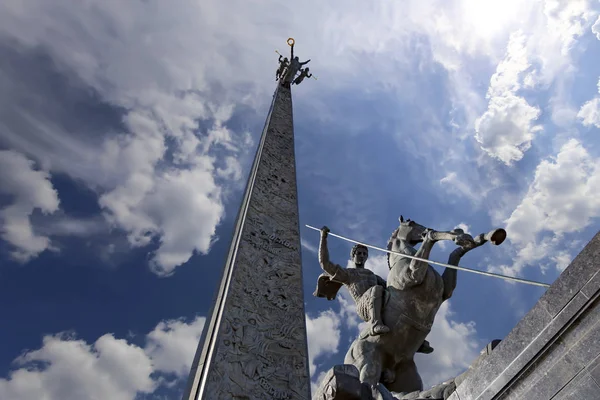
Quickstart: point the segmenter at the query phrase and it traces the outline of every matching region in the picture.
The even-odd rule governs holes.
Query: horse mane
[[[396,238],[399,230],[399,227],[395,229],[387,243],[387,247],[386,247],[388,251],[392,251],[391,250],[393,246],[393,242]],[[388,268],[391,269],[390,260],[390,253],[387,253],[387,260]]]

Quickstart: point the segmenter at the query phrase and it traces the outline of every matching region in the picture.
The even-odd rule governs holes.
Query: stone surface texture
[[[538,302],[497,347],[491,355],[480,362],[463,381],[458,383],[456,391],[450,398],[451,400],[524,399],[538,400],[547,399],[600,399],[600,275],[600,233],[598,233],[551,286]]]
[[[360,380],[358,369],[353,365],[346,364],[334,366],[324,377],[319,387],[313,395],[313,400],[446,400],[453,393],[456,387],[453,379],[439,384],[425,391],[416,391],[408,393],[399,393],[389,392],[382,383],[378,383],[374,388],[369,384]]]
[[[197,351],[184,399],[310,399],[310,386],[301,265],[291,90],[278,84],[249,179],[219,291],[210,322]]]
[[[401,393],[389,392],[383,384],[379,383],[374,390],[368,383],[360,381],[360,375],[357,368],[353,365],[337,365],[332,368],[323,379],[318,389],[313,395],[313,400],[446,400],[455,392],[456,388],[480,363],[484,359],[490,355],[500,342],[500,340],[494,340],[487,345],[480,353],[480,355],[471,365],[467,370],[457,377],[441,383],[427,390],[421,391],[417,390],[409,393]]]

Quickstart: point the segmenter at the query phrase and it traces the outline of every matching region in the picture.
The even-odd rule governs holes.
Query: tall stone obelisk
[[[310,385],[302,276],[296,178],[292,102],[290,84],[294,76],[288,73],[277,87],[256,154],[239,213],[217,298],[195,356],[183,400],[233,399],[310,399]],[[293,53],[293,39],[287,39],[290,45]]]

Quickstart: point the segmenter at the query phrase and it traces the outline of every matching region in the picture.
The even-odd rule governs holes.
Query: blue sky
[[[0,399],[86,399],[158,399],[179,397],[220,276],[248,171],[275,85],[276,51],[286,51],[285,39],[294,36],[298,56],[311,59],[310,69],[318,78],[293,88],[299,198],[301,224],[328,225],[334,232],[380,246],[385,244],[400,214],[441,231],[460,226],[475,234],[504,226],[509,238],[501,247],[485,246],[463,257],[462,265],[551,283],[597,231],[600,208],[600,99],[597,67],[600,56],[600,4],[596,1],[439,0],[390,2],[331,1],[282,4],[274,1],[85,1],[7,0],[0,5],[0,342]],[[435,352],[416,361],[427,386],[461,373],[491,339],[503,338],[543,293],[544,289],[461,272],[453,298],[441,308],[429,338]],[[316,384],[324,371],[341,361],[358,330],[359,321],[345,291],[333,302],[311,296],[320,270],[317,259],[318,232],[302,229],[303,268],[312,381]],[[331,259],[342,265],[348,263],[349,243],[330,240]],[[385,256],[372,251],[366,266],[385,274]],[[431,258],[445,262],[453,244],[439,245]]]

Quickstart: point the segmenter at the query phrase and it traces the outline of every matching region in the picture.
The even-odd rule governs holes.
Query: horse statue
[[[458,229],[448,232],[434,231],[401,216],[399,226],[393,233],[388,243],[388,263],[389,269],[382,310],[383,321],[390,331],[381,335],[370,334],[369,329],[364,329],[350,347],[343,362],[357,367],[360,377],[360,381],[374,387],[381,383],[391,392],[410,392],[423,390],[423,385],[414,360],[415,353],[419,351],[431,329],[436,313],[443,302],[451,297],[457,283],[457,270],[447,267],[441,275],[426,262],[403,257],[402,254],[427,259],[435,243],[441,240],[453,240],[458,247],[449,255],[448,265],[456,265],[467,252],[488,242],[498,246],[506,239],[505,229],[495,229],[486,234],[480,234],[474,238]],[[420,243],[418,250],[413,247]]]

